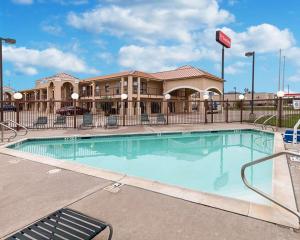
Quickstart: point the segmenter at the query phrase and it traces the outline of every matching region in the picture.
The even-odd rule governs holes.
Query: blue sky
[[[14,46],[5,45],[3,49],[4,61],[4,83],[18,90],[33,87],[35,80],[60,72],[66,72],[80,78],[106,74],[124,70],[133,69],[150,72],[166,70],[189,64],[195,66],[220,76],[221,47],[215,40],[215,30],[220,29],[227,33],[232,39],[232,49],[226,49],[225,74],[225,91],[232,91],[234,87],[241,91],[245,88],[251,88],[251,59],[243,56],[246,51],[256,51],[256,91],[276,92],[278,88],[278,61],[279,49],[282,48],[286,59],[285,90],[289,84],[290,91],[300,92],[300,46],[298,42],[300,35],[300,30],[297,25],[300,21],[300,3],[296,0],[283,1],[235,0],[163,0],[159,1],[135,0],[6,0],[0,2],[0,37],[14,37],[18,43]]]

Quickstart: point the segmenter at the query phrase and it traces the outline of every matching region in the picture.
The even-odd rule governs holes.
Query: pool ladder
[[[296,216],[297,216],[299,223],[300,221],[300,212],[296,211],[292,209],[288,206],[284,205],[284,204],[279,202],[273,198],[268,194],[263,192],[257,188],[251,185],[248,181],[245,175],[245,169],[249,167],[269,160],[283,155],[287,156],[288,155],[299,157],[300,157],[300,154],[292,152],[287,151],[283,151],[283,152],[276,153],[270,156],[264,157],[254,161],[242,165],[241,172],[241,177],[244,183],[247,187],[261,196],[272,202],[282,208],[286,210]],[[297,203],[296,201],[296,206],[298,209]],[[291,179],[291,174],[290,177]]]
[[[1,130],[0,142],[8,141],[9,142],[14,139],[18,136],[23,136],[27,135],[28,131],[28,129],[24,126],[12,120],[8,120],[4,122],[0,122],[0,132]],[[9,126],[9,124],[12,124],[18,127],[16,128],[18,129],[20,128],[24,130],[24,132],[20,134],[14,127]],[[5,131],[9,131],[14,134],[5,138]]]
[[[272,118],[276,117],[276,114],[275,114],[273,115],[272,115],[268,118],[261,124],[258,124],[258,120],[259,120],[269,115],[264,115],[258,117],[258,119],[257,117],[253,123],[254,126],[257,127],[259,126],[257,125],[260,125],[262,129],[266,130],[268,127],[272,129],[274,131],[277,129],[273,127],[274,126],[268,125],[267,124]]]

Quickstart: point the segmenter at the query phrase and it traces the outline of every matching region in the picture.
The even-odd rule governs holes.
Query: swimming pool
[[[142,178],[193,190],[211,193],[233,198],[261,203],[265,202],[259,196],[246,188],[241,180],[240,171],[242,164],[269,155],[273,154],[274,134],[252,130],[236,130],[234,131],[220,131],[154,134],[142,134],[92,137],[77,137],[53,139],[31,139],[9,146],[9,148],[21,151],[82,164]],[[248,169],[247,176],[253,184],[269,194],[272,190],[272,160]]]

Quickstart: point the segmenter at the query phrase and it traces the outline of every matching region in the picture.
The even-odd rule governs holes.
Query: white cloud
[[[61,35],[63,31],[62,32],[62,28],[58,25],[53,25],[52,23],[52,25],[45,22],[44,21],[41,25],[41,27],[43,31],[53,35],[57,36]]]
[[[33,4],[33,0],[12,0],[13,3],[17,4],[21,4],[28,5]]]
[[[216,26],[234,21],[234,16],[227,11],[219,8],[217,0],[204,0],[200,1],[192,0],[188,1],[180,0],[154,2],[148,1],[113,1],[113,3],[118,2],[120,5],[99,6],[92,10],[84,12],[80,14],[72,13],[68,14],[68,23],[73,27],[95,33],[107,32],[116,36],[125,36],[131,38],[137,39],[144,42],[153,43],[161,39],[167,39],[176,40],[180,42],[190,42],[192,39],[192,32],[203,28]]]
[[[224,72],[226,72],[226,74],[233,75],[239,74],[239,73],[243,72],[243,71],[248,64],[249,66],[249,64],[244,62],[238,61],[234,63],[225,67]]]
[[[22,64],[15,64],[15,66],[16,72],[26,75],[34,75],[38,74],[38,70],[36,68],[29,66],[25,66]]]
[[[79,58],[75,55],[71,53],[67,53],[55,48],[48,48],[43,50],[29,49],[24,47],[20,47],[4,46],[3,51],[4,61],[10,62],[15,66],[17,70],[22,72],[26,74],[32,75],[38,73],[37,68],[45,68],[52,69],[60,71],[66,71],[78,73],[89,73],[96,74],[97,70],[88,66],[83,60]]]
[[[163,46],[144,46],[130,45],[128,46],[124,46],[120,49],[119,54],[119,64],[124,67],[134,69],[151,72],[155,71],[159,71],[171,69],[175,67],[179,64],[195,61],[205,58],[213,59],[218,57],[214,51],[210,51],[206,49],[197,48],[197,49],[189,45]]]
[[[232,48],[227,52],[237,55],[241,55],[250,50],[259,53],[266,53],[278,51],[280,49],[287,49],[291,47],[295,44],[295,40],[293,34],[287,29],[282,30],[277,27],[273,25],[264,23],[259,25],[249,27],[246,31],[242,32],[236,32],[226,27],[221,29],[232,38]]]
[[[215,40],[215,36],[216,28],[209,28],[193,34],[191,42],[171,46],[163,45],[157,45],[153,44],[141,46],[134,45],[124,46],[119,50],[119,62],[121,66],[145,70],[151,69],[151,70],[168,68],[171,66],[182,65],[194,61],[199,61],[203,59],[208,59],[214,62],[220,62],[220,45]],[[260,25],[254,26],[248,28],[243,32],[236,32],[228,28],[221,29],[228,34],[232,39],[232,48],[225,51],[226,58],[238,59],[239,58],[245,58],[244,55],[246,51],[255,51],[259,54],[277,52],[280,48],[285,49],[289,49],[295,42],[293,35],[289,30],[285,29],[281,30],[275,26],[268,24],[264,24]],[[227,66],[226,73],[231,74],[235,74],[240,73],[243,63],[237,59],[234,65]],[[294,54],[300,59],[300,48],[298,52],[294,50]]]
[[[86,4],[90,1],[86,0],[51,0],[62,5],[81,5]]]

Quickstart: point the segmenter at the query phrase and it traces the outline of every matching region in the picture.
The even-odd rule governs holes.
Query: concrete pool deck
[[[131,186],[124,185],[119,192],[114,194],[103,190],[105,186],[111,185],[111,181],[93,177],[63,169],[59,173],[48,174],[47,172],[55,167],[44,164],[36,163],[19,158],[0,155],[7,164],[0,165],[4,175],[0,174],[0,191],[4,193],[0,198],[0,236],[16,230],[55,210],[79,199],[77,203],[70,205],[75,209],[110,222],[115,226],[115,221],[120,228],[114,239],[217,239],[221,238],[228,239],[258,239],[263,235],[262,239],[276,239],[277,235],[285,239],[296,239],[300,235],[290,230],[265,222],[190,202]],[[164,130],[168,127],[142,127],[147,131],[157,132],[162,131],[176,131],[200,130],[201,125],[194,126],[185,125],[174,127]],[[229,129],[248,128],[247,125],[233,124],[214,124],[210,128],[208,123],[202,130],[217,129]],[[70,130],[44,131],[33,131],[28,137],[71,135],[64,132],[60,133],[57,131],[71,131]],[[262,228],[259,235],[253,226],[265,225],[267,229],[271,228],[269,233]],[[131,128],[114,130],[117,134],[124,130],[127,134],[130,130],[136,132]],[[8,228],[7,232],[2,233],[2,224]],[[91,133],[83,131],[84,134],[97,134],[93,129]],[[244,231],[240,228],[245,228],[248,234],[241,235]],[[85,198],[80,198],[94,192],[95,193]],[[236,226],[237,230],[232,231],[232,226]],[[224,217],[220,221],[217,215]],[[33,203],[27,210],[28,203]],[[21,176],[15,179],[10,176]],[[296,177],[300,174],[296,169]],[[20,218],[18,210],[23,214]],[[207,225],[206,217],[208,221],[212,225]],[[286,234],[292,238],[286,238]],[[247,231],[252,229],[253,233]],[[56,189],[59,183],[60,188]],[[138,208],[135,210],[135,203]],[[16,222],[20,222],[18,227]],[[139,231],[140,227],[144,231]],[[23,215],[26,220],[22,219]],[[221,223],[225,226],[219,225]]]

